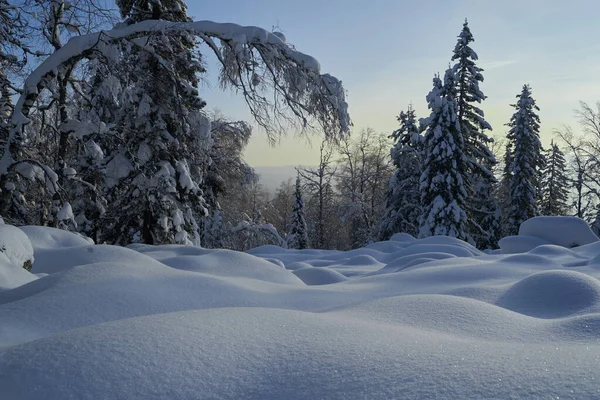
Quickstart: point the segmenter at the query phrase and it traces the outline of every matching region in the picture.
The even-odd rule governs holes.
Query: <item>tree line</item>
[[[517,96],[501,155],[481,106],[486,97],[480,89],[484,70],[477,66],[478,56],[471,46],[474,39],[466,20],[444,74],[435,76],[427,100],[429,116],[419,119],[412,106],[398,115],[399,128],[386,136],[367,129],[348,135],[351,125],[342,84],[333,76],[320,73],[317,61],[286,43],[285,35],[252,27],[191,21],[183,0],[118,0],[117,11],[101,0],[0,0],[0,214],[7,223],[45,225],[78,232],[102,243],[123,245],[134,242],[151,244],[175,243],[243,249],[266,243],[297,248],[355,248],[403,232],[419,237],[443,234],[463,239],[481,248],[495,248],[499,237],[516,233],[521,222],[536,215],[576,214],[600,229],[597,170],[600,151],[600,112],[583,103],[578,115],[586,136],[578,137],[568,126],[555,133],[567,156],[555,141],[544,151],[539,138],[540,122],[530,86],[525,85]],[[256,125],[262,127],[273,140],[292,123],[304,130],[317,128],[324,133],[318,166],[298,169],[297,182],[284,182],[274,195],[264,192],[254,171],[241,156],[252,134],[251,123],[233,120],[209,109],[200,92],[200,82],[207,73],[206,52],[216,56],[220,87],[233,90],[243,96]]]

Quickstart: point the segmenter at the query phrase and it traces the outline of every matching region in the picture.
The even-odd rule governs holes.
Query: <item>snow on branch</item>
[[[282,36],[257,27],[207,21],[179,22],[149,20],[120,28],[75,37],[40,64],[25,81],[23,92],[16,104],[12,118],[13,125],[0,162],[0,174],[5,174],[13,161],[12,156],[20,144],[24,126],[29,123],[28,114],[39,94],[48,87],[61,69],[70,67],[85,59],[95,58],[108,51],[108,46],[123,40],[165,32],[189,32],[206,44],[215,54],[221,65],[220,81],[223,88],[234,88],[242,93],[256,121],[271,134],[283,131],[283,122],[299,122],[302,128],[311,128],[311,120],[316,119],[321,125],[326,135],[334,138],[345,134],[351,125],[345,99],[345,92],[340,81],[329,74],[321,75],[319,62],[312,57],[293,49],[282,40]],[[221,43],[219,48],[215,42]],[[269,100],[265,94],[269,92]]]

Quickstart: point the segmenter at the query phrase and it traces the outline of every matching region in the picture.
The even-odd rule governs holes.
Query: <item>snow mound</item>
[[[380,270],[375,273],[381,273],[398,272],[407,268],[421,264],[427,262],[435,260],[439,260],[456,257],[455,255],[447,253],[439,252],[425,252],[423,253],[409,254],[397,258],[387,264]]]
[[[548,240],[534,236],[530,236],[521,235],[517,236],[510,236],[500,239],[498,244],[500,248],[502,253],[507,254],[524,253],[536,248],[537,246],[552,244]]]
[[[198,256],[185,255],[163,259],[160,260],[164,264],[177,269],[208,274],[215,276],[256,279],[261,281],[285,284],[297,284],[301,283],[292,273],[269,261],[247,254],[239,252],[227,250],[213,250],[208,253]]]
[[[304,262],[298,261],[300,262],[295,262],[285,265],[285,268],[291,271],[293,271],[301,269],[305,269],[313,267],[312,265]]]
[[[583,273],[562,270],[564,271],[545,271],[528,276],[511,286],[500,298],[496,304],[501,307],[523,314],[539,318],[561,318],[571,316],[585,312],[600,312],[600,281]]]
[[[341,282],[348,280],[348,278],[342,274],[329,268],[323,267],[318,268],[310,267],[308,268],[303,268],[295,270],[293,273],[301,279],[305,284],[310,285],[326,285]]]
[[[548,241],[549,243],[569,248],[576,247],[596,242],[600,239],[593,233],[587,223],[583,220],[577,217],[555,216],[542,216],[532,218],[522,223],[519,229],[519,236],[534,236]]]
[[[158,264],[155,260],[130,249],[118,246],[102,245],[88,245],[76,247],[60,247],[52,249],[44,248],[40,248],[36,250],[36,260],[33,265],[32,272],[52,274],[67,270],[79,266],[107,262],[127,263],[133,265],[142,263],[151,264]]]
[[[78,234],[55,228],[35,226],[23,226],[18,228],[23,231],[28,237],[32,244],[34,249],[52,249],[62,247],[71,247],[84,246],[94,244],[93,240]]]
[[[34,259],[34,250],[31,242],[25,233],[18,228],[10,225],[0,224],[0,252],[7,258],[8,262],[16,267],[30,269]]]
[[[395,242],[408,243],[412,242],[416,240],[412,235],[405,233],[396,233],[388,240]]]

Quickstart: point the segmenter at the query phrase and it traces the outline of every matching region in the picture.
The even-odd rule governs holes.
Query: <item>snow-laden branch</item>
[[[335,136],[348,131],[350,124],[344,90],[339,80],[329,74],[321,75],[319,62],[312,57],[293,49],[282,40],[282,36],[257,27],[207,21],[177,22],[149,20],[120,28],[74,37],[68,43],[51,55],[31,73],[25,81],[23,91],[15,107],[12,117],[12,128],[0,162],[0,175],[5,174],[12,163],[14,150],[19,147],[24,126],[29,123],[28,115],[38,96],[58,74],[59,70],[72,66],[84,59],[97,57],[110,45],[126,39],[163,32],[188,32],[198,37],[215,53],[222,67],[221,78],[223,86],[233,87],[241,91],[258,123],[268,128],[268,123],[284,114],[286,108],[304,127],[309,126],[307,117],[315,118],[320,122],[328,135]],[[263,81],[270,83],[270,89],[276,94],[271,104],[257,89]],[[221,42],[222,48],[218,48],[213,39]],[[273,115],[268,109],[269,105],[274,108]],[[262,63],[262,68],[256,67],[257,63]]]

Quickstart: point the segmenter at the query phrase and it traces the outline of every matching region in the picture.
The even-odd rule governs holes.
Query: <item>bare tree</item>
[[[333,186],[333,180],[337,168],[334,164],[333,156],[334,150],[332,144],[325,140],[320,145],[320,153],[319,165],[314,168],[298,168],[297,170],[304,182],[304,189],[308,191],[309,195],[308,206],[309,211],[308,215],[309,223],[311,227],[311,233],[314,231],[312,247],[319,249],[329,248],[329,243],[327,231],[332,229],[329,223],[332,216],[332,206],[334,193]]]

